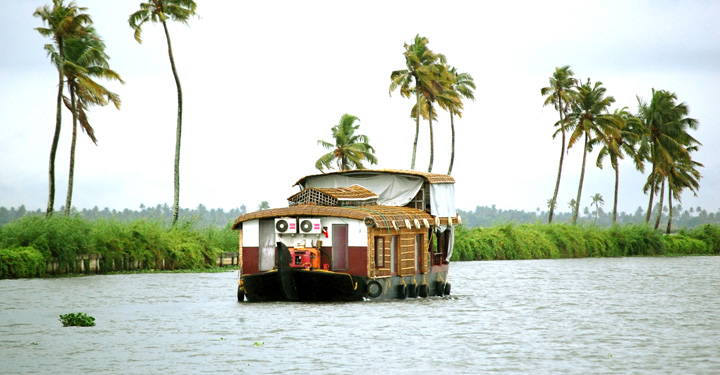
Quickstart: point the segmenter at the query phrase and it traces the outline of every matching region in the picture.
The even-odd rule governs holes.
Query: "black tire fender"
[[[370,280],[366,285],[366,293],[368,297],[373,298],[379,297],[383,292],[383,287],[381,283],[379,281],[375,280]],[[372,291],[375,287],[377,290],[376,292],[372,292]]]
[[[451,285],[449,282],[445,284],[444,291],[445,296],[450,296],[451,292]]]
[[[245,298],[245,294],[243,291],[241,286],[238,286],[237,296],[238,300],[238,302],[243,302]]]
[[[401,299],[407,299],[408,295],[408,287],[406,284],[402,284],[397,286],[398,288],[398,298]]]

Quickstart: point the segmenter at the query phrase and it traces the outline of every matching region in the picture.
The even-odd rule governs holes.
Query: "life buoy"
[[[382,294],[383,290],[382,284],[379,281],[375,280],[371,280],[366,284],[366,288],[367,296],[371,298],[375,298],[380,296]],[[378,289],[374,292],[372,290],[374,289]]]

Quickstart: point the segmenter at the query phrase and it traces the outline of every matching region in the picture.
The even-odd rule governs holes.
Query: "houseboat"
[[[288,207],[263,210],[244,214],[234,221],[233,229],[239,230],[239,272],[238,301],[350,301],[399,299],[449,295],[448,269],[453,247],[454,227],[462,222],[455,209],[454,179],[448,175],[396,170],[351,170],[306,176],[294,184],[301,190],[288,198]]]

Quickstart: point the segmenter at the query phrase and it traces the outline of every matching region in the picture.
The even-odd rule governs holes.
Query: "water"
[[[553,374],[720,374],[720,257],[684,257],[680,258],[616,258],[452,263],[451,268],[452,297],[400,301],[330,304],[236,303],[236,271],[212,274],[154,274],[112,275],[51,279],[0,280],[0,374],[169,374],[208,373],[212,374],[363,373],[404,374],[431,371],[446,373]],[[62,327],[58,315],[81,311],[96,318],[96,327]]]

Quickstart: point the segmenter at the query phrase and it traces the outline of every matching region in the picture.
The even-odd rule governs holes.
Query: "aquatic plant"
[[[84,313],[81,312],[77,313],[71,313],[60,315],[60,320],[64,327],[73,326],[84,327],[95,326],[95,318]]]

